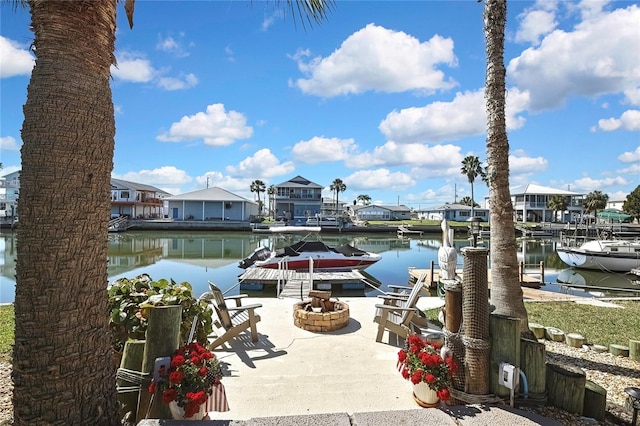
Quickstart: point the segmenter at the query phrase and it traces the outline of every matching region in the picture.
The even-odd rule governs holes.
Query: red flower
[[[208,369],[205,367],[201,367],[198,372],[199,375],[205,377],[206,377],[208,373]]]
[[[181,355],[177,355],[173,357],[171,361],[171,366],[172,368],[176,368],[181,366],[184,364],[185,360],[185,358]]]
[[[149,386],[148,388],[148,392],[152,394],[156,391],[155,390],[156,382],[152,381]]]
[[[176,390],[173,388],[167,388],[162,394],[162,398],[163,402],[167,404],[170,402],[174,401],[176,397]]]
[[[411,382],[414,384],[420,383],[422,380],[422,371],[420,370],[416,370],[411,376]]]
[[[184,378],[184,374],[182,371],[178,370],[171,373],[170,372],[169,378],[169,382],[172,384],[179,384]]]
[[[398,358],[399,362],[404,362],[407,356],[404,350],[400,350],[398,353]]]
[[[195,355],[191,357],[190,360],[192,364],[196,365],[200,362],[200,358],[196,355]]]
[[[443,400],[444,401],[448,401],[450,398],[450,391],[446,388],[445,388],[438,390],[436,393],[439,399]]]
[[[428,384],[432,384],[435,383],[436,379],[436,378],[433,374],[429,373],[427,375],[426,373],[425,379]]]

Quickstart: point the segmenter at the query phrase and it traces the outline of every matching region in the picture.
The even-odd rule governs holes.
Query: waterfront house
[[[275,185],[276,193],[274,196],[275,202],[275,211],[276,217],[285,219],[292,223],[305,223],[307,218],[322,214],[322,193],[323,187],[298,175],[288,181]]]
[[[554,213],[558,214],[560,223],[578,219],[582,216],[584,194],[532,184],[513,187],[510,190],[514,212],[514,221],[519,222],[555,222]],[[559,196],[566,197],[568,202],[567,210],[560,212],[554,212],[548,205],[550,199],[555,196]]]
[[[419,219],[440,221],[444,219],[448,221],[453,221],[466,222],[471,216],[471,206],[457,203],[447,203],[443,205],[418,210],[418,215]],[[482,222],[489,222],[489,210],[485,208],[475,207],[473,211],[473,215],[480,218]]]
[[[111,178],[111,217],[127,216],[133,219],[153,219],[165,217],[166,213],[162,200],[172,195],[171,194],[153,186],[149,185]]]
[[[411,220],[411,211],[406,205],[378,205],[372,204],[364,206],[357,205],[353,206],[349,206],[350,211],[350,215],[359,221],[390,221]]]
[[[210,221],[248,221],[253,217],[258,216],[258,203],[244,198],[218,187],[214,187],[168,197],[163,200],[170,219],[177,220]]]
[[[3,176],[0,179],[0,218],[11,221],[17,216],[17,202],[19,197],[20,181],[20,170]]]

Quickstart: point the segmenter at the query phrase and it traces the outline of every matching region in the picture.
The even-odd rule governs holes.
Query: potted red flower
[[[219,385],[222,374],[219,362],[215,355],[197,342],[193,342],[177,349],[171,357],[171,363],[168,371],[160,371],[160,379],[152,381],[149,387],[149,392],[153,393],[157,392],[164,403],[168,404],[174,418],[181,418],[202,419],[205,415],[205,403],[213,391],[213,387]]]
[[[441,354],[441,345],[437,343],[430,343],[416,334],[411,334],[407,337],[405,347],[398,352],[398,364],[399,370],[404,378],[411,381],[414,386],[414,396],[419,404],[425,406],[435,406],[439,400],[447,401],[450,397],[449,387],[452,375],[458,368],[450,353],[443,358]]]

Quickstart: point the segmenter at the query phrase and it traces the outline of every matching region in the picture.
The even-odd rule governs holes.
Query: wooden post
[[[630,353],[630,348],[627,346],[616,344],[610,344],[609,347],[609,352],[612,354],[617,356],[628,357]]]
[[[590,380],[586,380],[585,389],[583,413],[584,416],[593,418],[599,421],[603,421],[606,413],[606,400],[607,390]]]
[[[445,291],[445,324],[448,331],[452,333],[458,333],[460,328],[462,317],[462,301],[461,282],[457,280],[440,280],[441,283]]]
[[[434,261],[431,261],[430,264],[430,278],[429,289],[431,289],[435,286],[433,285],[437,286],[437,282],[435,279],[435,274]]]
[[[549,404],[574,414],[583,415],[586,375],[583,370],[574,366],[548,362],[546,370],[546,384],[549,400]]]
[[[520,319],[500,315],[492,314],[490,317],[490,331],[491,341],[489,378],[490,382],[490,392],[495,394],[500,397],[509,397],[510,391],[507,387],[500,385],[498,379],[500,363],[507,363],[519,368],[520,364]]]
[[[142,373],[152,376],[156,358],[171,356],[175,350],[179,347],[180,341],[180,328],[182,317],[182,308],[179,304],[170,306],[160,306],[147,309],[148,321],[142,367]],[[172,417],[167,404],[163,404],[159,395],[156,396],[152,402],[150,392],[141,392],[138,404],[138,410],[137,421],[144,419],[149,411],[149,418],[166,419],[171,419]]]
[[[120,368],[140,372],[142,365],[143,353],[145,344],[145,340],[130,340],[125,343]],[[127,413],[131,413],[130,418],[135,420],[137,413],[137,406],[140,392],[129,389],[118,393],[118,399],[121,404],[120,418],[123,418]],[[118,387],[134,387],[140,383],[130,382],[124,379],[119,378],[115,381]]]
[[[638,361],[640,361],[640,341],[638,340],[630,340],[629,343],[629,355],[630,359]]]
[[[520,363],[521,369],[527,378],[529,398],[539,400],[544,398],[546,389],[545,387],[546,369],[545,363],[546,359],[546,353],[545,344],[537,341],[521,338],[520,343],[521,347],[520,352]]]
[[[540,261],[540,283],[543,284],[545,283],[545,274],[544,261]]]

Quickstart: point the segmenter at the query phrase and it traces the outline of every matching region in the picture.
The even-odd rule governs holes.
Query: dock
[[[260,290],[267,286],[276,287],[278,296],[306,299],[310,290],[332,290],[335,285],[343,289],[356,290],[363,289],[367,286],[374,287],[379,286],[360,270],[340,271],[315,271],[311,274],[307,271],[295,271],[283,269],[273,269],[252,267],[245,270],[239,277],[240,288]]]
[[[409,268],[409,280],[411,284],[416,283],[420,276],[427,274],[426,275],[425,282],[430,283],[428,287],[435,290],[440,279],[440,270],[434,267],[434,262],[432,261],[429,268],[425,269],[415,268]],[[540,265],[540,277],[538,278],[524,273],[524,265],[521,261],[519,265],[519,279],[521,287],[539,288],[544,285],[544,266],[542,261]],[[492,279],[491,278],[491,270],[490,267],[487,271],[487,279],[490,287]],[[463,273],[463,269],[456,269],[456,275],[462,277]]]
[[[405,225],[402,225],[397,228],[397,235],[400,237],[411,234],[420,235],[420,237],[423,233],[423,231],[419,230],[414,230]]]

